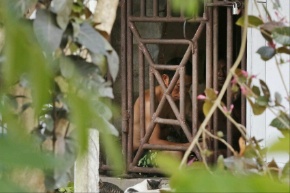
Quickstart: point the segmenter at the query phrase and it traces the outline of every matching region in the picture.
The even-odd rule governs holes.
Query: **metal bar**
[[[212,50],[213,45],[213,41],[212,28],[213,30],[212,23],[212,8],[208,7],[210,8],[207,8],[207,16],[209,19],[209,20],[206,25],[206,61],[206,67],[207,71],[206,76],[206,87],[211,88],[212,86],[212,71],[213,73],[212,66],[212,58],[213,48]]]
[[[213,51],[212,48],[213,44],[212,39],[213,41],[212,31],[213,27],[212,29],[212,9],[211,7],[207,7],[206,9],[206,13],[205,17],[209,20],[208,21],[206,24],[206,87],[208,88],[212,88],[212,72],[213,74],[212,65],[212,55]],[[212,121],[211,119],[208,123],[208,130],[211,131],[212,127]]]
[[[169,17],[171,16],[165,17],[137,17],[131,16],[130,18],[129,16],[129,21],[134,22],[169,22],[167,23],[174,22],[184,22],[186,19],[187,23],[195,23],[206,22],[207,20],[207,19],[200,17],[192,19],[188,19],[184,17]]]
[[[164,69],[169,70],[177,70],[178,68],[178,66],[176,65],[169,65],[171,64],[164,65],[160,64],[156,64],[155,66],[154,64],[154,68],[157,70],[166,70]]]
[[[196,31],[196,32],[193,38],[192,37],[192,42],[194,42],[198,41],[198,40],[200,37],[203,30],[205,26],[205,22],[201,22],[197,30]]]
[[[171,1],[169,0],[167,0],[166,11],[166,16],[167,18],[171,18],[172,14],[171,9]]]
[[[218,12],[218,7],[214,7],[213,10],[213,85],[214,90],[218,90],[218,78],[217,80],[218,74],[218,35],[219,37],[218,28],[219,15]],[[213,128],[213,133],[216,135],[218,131],[218,121],[219,123],[218,116],[219,111],[215,111],[213,115],[213,123],[214,121]],[[216,160],[218,156],[218,140],[214,139],[213,143],[214,153],[214,160]]]
[[[165,124],[176,125],[180,125],[180,122],[178,120],[174,119],[168,119],[157,117],[156,116],[155,123]]]
[[[160,73],[156,70],[154,69],[151,70],[155,73],[154,74],[156,79],[159,84],[162,88],[163,92],[166,92],[166,88],[167,89],[164,82],[163,81],[163,80]]]
[[[140,38],[139,41],[145,44],[191,44],[191,40],[179,39],[146,39]]]
[[[130,30],[127,30],[127,56],[126,54],[127,60],[127,98],[127,103],[128,113],[127,111],[129,117],[128,126],[129,130],[128,131],[128,149],[127,164],[129,165],[132,158],[133,152],[133,143],[132,145],[133,139],[133,111],[132,113],[133,105],[132,103],[133,99],[133,87],[132,82],[133,72],[133,38],[132,34]],[[132,13],[132,0],[127,0],[127,16],[130,16]],[[128,22],[128,17],[127,19],[127,24]]]
[[[197,103],[198,103],[197,97],[198,93],[198,86],[199,88],[198,79],[198,45],[196,41],[194,48],[191,49],[193,49],[192,58],[192,97],[191,95],[192,103],[192,122],[192,126],[191,131],[192,129],[192,135],[195,136],[198,126],[199,115],[198,111],[199,111]]]
[[[216,1],[213,3],[207,3],[206,6],[209,7],[216,7],[221,6],[228,7],[232,7],[232,6],[234,2],[235,1],[230,2],[232,1],[223,1],[225,2],[220,1]],[[237,1],[235,2],[241,5],[243,3],[239,1]]]
[[[144,95],[145,90],[145,86],[144,82],[145,78],[144,71],[145,71],[144,62],[144,57],[142,51],[142,49],[139,49],[139,55],[138,53],[139,59],[139,90],[140,108],[140,139],[142,139],[144,135],[145,131],[145,93]]]
[[[149,68],[150,68],[149,75],[149,81],[150,97],[150,113],[151,117],[153,116],[155,109],[155,88],[154,73],[154,69],[151,65]]]
[[[170,145],[166,145],[150,144],[144,144],[143,148],[145,149],[160,150],[175,151],[186,151],[187,149],[187,147],[183,146]]]
[[[179,90],[180,94],[179,106],[180,114],[180,119],[184,121],[182,122],[185,122],[185,67],[179,67],[180,84]]]
[[[126,70],[127,72],[126,63],[127,63],[126,50],[127,46],[126,45],[126,34],[127,28],[126,15],[126,7],[125,0],[120,1],[121,22],[121,48],[120,61],[121,75],[122,73],[121,82],[122,88],[125,88],[127,87],[127,81]],[[122,110],[122,151],[124,155],[124,157],[126,161],[127,163],[127,159],[126,155],[128,155],[127,147],[128,139],[128,125],[127,104],[127,91],[124,89],[122,89],[121,94]],[[131,161],[130,159],[129,162]]]
[[[144,150],[143,145],[145,144],[140,144],[140,145],[136,153],[134,159],[133,157],[133,161],[128,165],[131,165],[136,166],[143,153]]]
[[[146,13],[146,0],[140,0],[140,17],[145,17]]]
[[[233,21],[232,10],[230,6],[228,9],[227,7],[227,72],[229,72],[231,68],[233,61]],[[227,142],[232,145],[232,125],[230,121],[230,120],[227,119]],[[227,90],[227,107],[229,110],[231,103],[232,105],[232,97],[231,86],[229,83]],[[231,152],[228,148],[227,150],[227,156],[231,156]]]
[[[157,17],[158,15],[159,8],[158,10],[159,7],[159,3],[158,0],[153,0],[153,17]]]

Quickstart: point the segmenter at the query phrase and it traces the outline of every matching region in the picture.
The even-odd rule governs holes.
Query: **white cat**
[[[127,188],[124,192],[125,193],[143,192],[144,193],[151,193],[155,192],[156,193],[160,193],[160,190],[170,190],[170,188],[162,188],[161,180],[153,180],[147,179],[133,186]]]

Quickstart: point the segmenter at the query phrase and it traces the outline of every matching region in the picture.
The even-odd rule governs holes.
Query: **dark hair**
[[[192,76],[192,63],[190,61],[186,61],[188,62],[185,65],[185,74],[189,76]],[[166,64],[171,65],[177,65],[181,63],[182,59],[183,58],[175,57],[177,58],[173,58],[166,63]],[[161,73],[166,74],[168,75],[170,79],[174,76],[175,72],[176,71],[170,70],[166,70],[168,69],[164,70],[163,71],[163,72]]]

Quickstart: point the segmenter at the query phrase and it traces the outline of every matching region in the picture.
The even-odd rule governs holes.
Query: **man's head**
[[[192,63],[188,61],[187,62],[185,66],[185,90],[187,93],[190,89],[192,82]],[[162,76],[162,78],[166,86],[168,87],[170,82],[172,79],[175,73],[175,71],[171,70],[164,70]],[[180,98],[180,80],[178,80],[171,94],[174,100],[179,100]],[[179,65],[181,62],[182,58],[174,58],[167,62],[168,65]]]
[[[226,79],[227,75],[227,68],[226,61],[224,59],[220,59],[218,60],[217,75],[218,85],[218,89],[221,89]]]

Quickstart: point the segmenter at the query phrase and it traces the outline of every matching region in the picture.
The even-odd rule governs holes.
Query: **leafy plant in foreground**
[[[173,192],[289,192],[289,161],[285,164],[283,168],[279,168],[274,160],[270,163],[265,163],[265,157],[267,149],[261,147],[257,139],[249,137],[244,126],[236,122],[231,116],[231,109],[226,109],[221,100],[229,84],[232,83],[232,89],[235,93],[239,90],[244,95],[251,106],[254,114],[259,115],[269,109],[276,116],[270,125],[281,131],[284,137],[268,149],[271,151],[276,150],[285,152],[289,155],[290,123],[289,107],[282,105],[282,98],[279,93],[275,93],[273,98],[267,85],[263,80],[256,81],[256,75],[250,75],[246,72],[237,68],[241,60],[245,49],[246,37],[248,27],[253,27],[260,31],[262,35],[268,43],[268,46],[264,46],[257,50],[262,60],[266,61],[274,58],[276,62],[276,66],[280,71],[280,65],[289,65],[289,61],[282,59],[290,56],[290,28],[282,17],[278,22],[273,21],[266,7],[264,7],[269,20],[265,21],[258,17],[247,14],[248,1],[244,1],[245,5],[244,15],[236,23],[243,27],[243,36],[242,43],[239,55],[230,71],[223,87],[219,93],[214,90],[209,88],[205,90],[205,95],[198,97],[204,100],[203,112],[206,116],[184,157],[181,164],[170,157],[165,159],[166,154],[159,157],[158,164],[166,174],[170,175],[170,185]],[[191,165],[185,165],[188,156],[195,145],[199,147],[198,140],[201,135],[211,137],[219,140],[224,143],[232,151],[233,156],[227,158],[219,157],[218,162],[215,166],[209,166],[206,159],[208,151],[200,148],[203,159],[203,163],[195,162]],[[216,136],[206,129],[206,125],[216,108],[219,108],[237,129],[241,132],[242,136],[240,144],[241,152],[236,152],[226,141],[222,139],[220,134]],[[289,104],[289,82],[283,80],[283,75],[281,78],[287,95],[285,98]],[[279,9],[279,3],[275,0],[276,9]],[[180,3],[186,4],[186,1]]]
[[[92,21],[92,13],[84,4],[83,0],[45,1],[38,2],[34,0],[15,2],[4,0],[0,2],[0,21],[4,31],[0,36],[4,36],[5,42],[1,55],[1,86],[0,95],[2,100],[0,105],[1,123],[0,144],[0,191],[25,191],[12,183],[16,181],[11,177],[14,172],[27,168],[35,168],[45,172],[39,175],[44,177],[45,189],[51,191],[57,188],[65,186],[71,179],[71,169],[77,155],[84,155],[87,149],[88,141],[88,132],[91,127],[97,129],[104,133],[104,141],[110,156],[121,157],[119,147],[111,142],[111,135],[118,135],[118,130],[109,122],[113,114],[112,107],[108,101],[113,98],[111,84],[116,78],[119,67],[118,55],[106,39],[93,27],[97,24]],[[121,170],[122,162],[119,161],[113,164],[117,170]],[[29,9],[36,10],[35,19],[29,19],[32,13]],[[26,178],[19,180],[25,183]],[[34,188],[27,184],[27,188]]]

